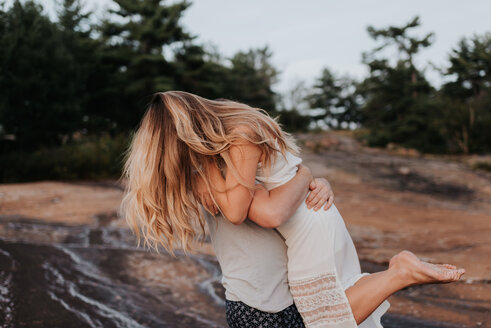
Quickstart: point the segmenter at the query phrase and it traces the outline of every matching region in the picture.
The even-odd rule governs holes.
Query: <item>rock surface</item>
[[[199,253],[188,258],[181,254],[174,258],[166,254],[156,255],[137,249],[124,221],[116,215],[123,189],[113,181],[97,182],[48,182],[0,185],[0,327],[43,327],[46,321],[62,325],[68,322],[80,322],[75,327],[124,327],[128,326],[217,327],[225,326],[222,289],[219,283],[219,271],[210,246],[206,242]],[[364,271],[384,270],[391,256],[403,249],[410,249],[423,259],[437,263],[451,263],[466,269],[467,273],[459,283],[408,288],[390,297],[391,308],[384,320],[386,327],[491,327],[491,173],[472,169],[464,160],[422,155],[411,151],[373,149],[364,147],[347,134],[298,135],[298,141],[304,147],[302,157],[315,176],[328,178],[334,188],[336,205],[343,216],[356,245]]]

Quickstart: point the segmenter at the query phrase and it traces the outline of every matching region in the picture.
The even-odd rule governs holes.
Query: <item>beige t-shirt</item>
[[[226,291],[226,299],[233,301],[241,301],[250,306],[265,312],[278,312],[293,304],[293,299],[288,286],[287,270],[287,247],[283,238],[276,230],[263,228],[247,218],[241,225],[234,225],[220,214],[215,217],[204,211],[207,220],[214,249],[223,273],[222,283]],[[267,175],[260,163],[257,167],[256,182],[261,183],[269,190],[277,187],[287,182],[295,176],[297,171],[297,166],[303,160],[287,152],[286,159],[278,152]]]
[[[214,217],[205,211],[205,215],[208,225],[213,246],[223,274],[222,283],[226,291],[225,295],[227,300],[240,301],[254,308],[267,312],[278,312],[293,304],[293,299],[289,290],[287,279],[287,250],[283,239],[275,230],[263,228],[248,219],[239,225],[235,225],[231,223],[221,215]]]

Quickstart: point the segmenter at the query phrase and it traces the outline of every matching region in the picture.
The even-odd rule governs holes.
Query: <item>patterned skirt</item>
[[[300,328],[304,328],[303,320],[296,307],[294,304],[279,312],[273,313],[264,312],[251,307],[240,301],[232,301],[226,300],[226,316],[227,322],[230,328]]]

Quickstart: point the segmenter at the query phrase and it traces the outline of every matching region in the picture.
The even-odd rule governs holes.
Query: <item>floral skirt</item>
[[[227,322],[230,328],[304,328],[303,320],[294,304],[279,312],[273,313],[264,312],[251,307],[240,301],[232,301],[226,300],[226,316]]]

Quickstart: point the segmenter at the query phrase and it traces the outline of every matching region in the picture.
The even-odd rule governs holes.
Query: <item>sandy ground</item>
[[[472,170],[463,161],[424,156],[415,153],[370,149],[362,146],[346,135],[297,136],[304,149],[302,157],[315,176],[328,178],[335,190],[336,204],[344,218],[355,242],[363,266],[367,271],[384,268],[391,256],[404,248],[411,250],[424,259],[438,263],[451,263],[468,270],[463,280],[456,284],[409,288],[391,297],[391,313],[437,321],[453,323],[460,327],[491,327],[491,174]],[[122,189],[114,181],[96,182],[46,182],[0,185],[0,215],[4,218],[27,218],[72,225],[93,224],[115,216],[122,196]],[[202,253],[213,252],[207,244]],[[124,227],[125,221],[120,219],[117,224]]]

